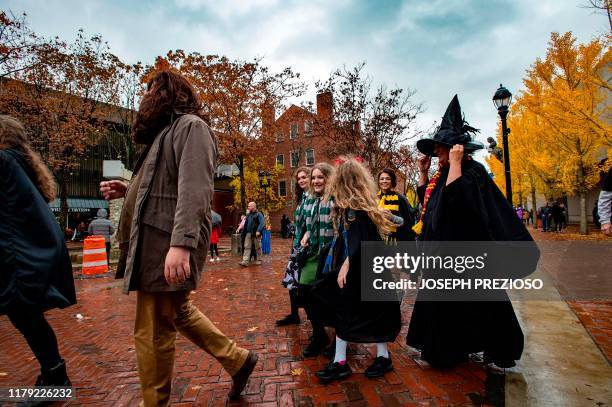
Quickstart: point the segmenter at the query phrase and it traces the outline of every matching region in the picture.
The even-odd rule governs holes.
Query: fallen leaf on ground
[[[254,326],[246,330],[249,332],[253,332],[257,330],[259,328],[256,326]]]
[[[203,386],[195,385],[197,386],[192,386],[192,390],[198,390]]]
[[[0,372],[0,376],[8,376],[8,373],[4,372]]]
[[[291,375],[294,376],[299,376],[303,373],[303,369],[299,368],[296,368],[291,370]]]

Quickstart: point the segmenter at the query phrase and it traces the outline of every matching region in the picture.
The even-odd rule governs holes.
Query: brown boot
[[[250,351],[242,366],[236,374],[232,376],[233,382],[232,387],[229,393],[229,398],[234,400],[239,398],[247,383],[250,376],[251,375],[258,360],[258,356],[254,352]]]

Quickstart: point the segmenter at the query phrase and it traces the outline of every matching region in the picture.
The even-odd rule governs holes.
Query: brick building
[[[274,120],[271,115],[264,116],[263,131],[272,132],[274,143],[272,150],[267,156],[269,166],[280,165],[285,168],[277,183],[277,194],[286,198],[286,204],[284,209],[270,214],[271,225],[274,232],[280,231],[280,221],[284,213],[292,220],[296,203],[295,188],[295,171],[302,166],[312,166],[319,161],[331,162],[330,158],[325,153],[325,143],[330,141],[321,132],[314,129],[331,128],[324,125],[331,122],[332,117],[333,101],[331,92],[317,94],[315,113],[296,105],[292,105]]]

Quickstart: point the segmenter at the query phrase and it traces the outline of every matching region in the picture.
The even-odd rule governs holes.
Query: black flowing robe
[[[445,302],[423,301],[419,292],[412,314],[406,344],[421,350],[421,357],[435,367],[448,367],[467,360],[470,353],[484,352],[485,360],[494,362],[500,367],[512,367],[521,356],[524,342],[523,333],[507,295],[502,292],[502,301],[463,301]],[[529,241],[533,240],[511,206],[480,163],[470,159],[462,162],[462,177],[445,186],[448,175],[448,168],[444,168],[428,203],[422,232],[418,240],[427,241]],[[418,188],[419,199],[423,202],[426,185]]]
[[[394,342],[401,329],[401,314],[399,301],[379,301],[361,302],[361,241],[382,241],[375,224],[364,211],[350,211],[352,215],[346,216],[347,211],[343,211],[345,218],[340,222],[339,233],[333,249],[332,271],[320,278],[313,288],[313,295],[320,321],[325,321],[325,325],[335,327],[337,336],[346,341],[358,343],[371,343]],[[346,284],[341,290],[338,285],[337,280],[338,273],[345,259],[344,255],[346,242],[342,232],[345,227],[347,232],[349,265]],[[322,262],[319,268],[324,267]]]
[[[62,232],[49,206],[36,186],[35,175],[22,154],[14,150],[0,150],[0,315],[24,307],[43,311],[58,307],[62,308],[76,303],[76,298],[71,263]]]
[[[386,197],[385,203],[388,205],[398,205],[398,210],[390,210],[390,212],[397,216],[401,217],[404,221],[402,226],[398,227],[397,230],[389,234],[389,238],[392,240],[403,241],[414,241],[416,236],[412,229],[415,222],[415,213],[412,209],[406,197],[403,195],[394,191],[392,191],[385,193],[381,192],[379,196],[381,199]]]

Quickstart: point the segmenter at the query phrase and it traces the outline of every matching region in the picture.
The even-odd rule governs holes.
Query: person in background
[[[562,232],[567,226],[567,218],[568,214],[567,213],[567,209],[564,203],[562,201],[559,205],[560,210],[559,217],[560,227],[559,232]]]
[[[219,252],[218,247],[219,239],[221,235],[221,224],[214,224],[211,231],[210,250],[210,262],[220,262]]]
[[[413,211],[405,196],[395,191],[397,184],[397,180],[395,172],[388,168],[384,168],[378,175],[378,185],[379,189],[378,193],[379,205],[380,207],[389,211],[394,215],[401,217],[404,223],[398,227],[392,226],[392,231],[386,238],[390,241],[414,241],[416,236],[411,228],[414,224],[414,216]]]
[[[598,202],[598,209],[599,219],[601,226],[601,231],[608,236],[612,235],[611,219],[612,217],[612,169],[610,169],[605,177],[599,197]]]
[[[248,214],[245,221],[245,225],[242,231],[244,242],[243,260],[239,264],[244,267],[248,266],[251,258],[252,249],[255,249],[255,265],[261,265],[261,259],[257,257],[261,255],[261,239],[262,233],[265,227],[265,220],[261,212],[258,211],[255,202],[249,202],[248,207]]]
[[[286,214],[284,214],[282,215],[281,224],[281,235],[283,239],[287,238],[289,230],[290,221]]]
[[[516,208],[516,213],[518,218],[522,221],[523,217],[523,213],[524,211],[522,205],[518,205]]]
[[[84,240],[88,233],[87,231],[88,227],[84,221],[81,221],[77,226],[75,229],[75,234],[72,240],[80,241]]]
[[[97,212],[97,216],[89,225],[87,230],[89,235],[102,236],[104,237],[105,241],[107,257],[107,261],[110,269],[110,257],[111,241],[111,237],[115,232],[112,222],[107,218],[107,214],[108,214],[106,209],[100,208]]]
[[[522,222],[526,225],[528,224],[529,216],[529,211],[523,209],[522,214]]]
[[[0,315],[6,314],[11,322],[24,337],[40,365],[40,373],[34,386],[72,386],[67,374],[65,362],[60,355],[57,338],[54,331],[45,318],[44,312],[56,308],[64,308],[77,303],[71,262],[62,232],[48,204],[55,199],[56,191],[55,179],[38,154],[31,148],[24,126],[17,120],[9,116],[0,115]],[[22,405],[32,406],[44,404],[39,400],[29,400]],[[14,360],[18,364],[28,364],[26,360]],[[56,314],[57,319],[67,314]]]
[[[593,221],[596,227],[596,228],[600,229],[601,228],[601,224],[598,209],[598,200],[599,199],[595,200],[594,206],[592,212]]]

